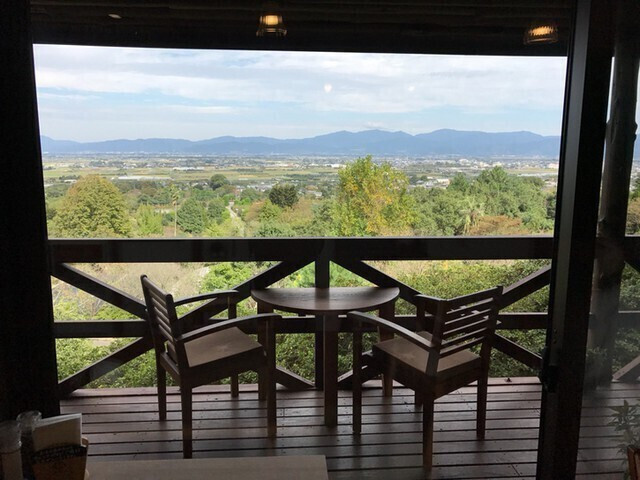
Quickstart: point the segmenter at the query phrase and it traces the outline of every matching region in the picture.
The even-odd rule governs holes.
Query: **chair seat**
[[[233,327],[187,342],[184,344],[189,367],[194,367],[244,353],[254,350],[262,351],[262,346],[257,342],[237,328]]]
[[[400,337],[374,344],[372,350],[374,356],[382,354],[387,355],[400,362],[424,374],[426,369],[429,352],[401,337]],[[463,350],[440,359],[438,363],[437,374],[437,380],[445,380],[456,376],[469,370],[481,367],[481,358],[477,355],[468,350]],[[431,334],[425,331],[416,333],[426,339],[431,340]]]

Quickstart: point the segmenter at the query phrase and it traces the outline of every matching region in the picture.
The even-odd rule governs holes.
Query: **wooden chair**
[[[416,299],[417,311],[417,334],[394,323],[369,314],[351,312],[347,315],[354,323],[353,354],[353,429],[358,435],[361,431],[362,401],[362,368],[364,363],[374,373],[384,373],[416,392],[416,404],[423,403],[423,463],[426,470],[432,467],[434,400],[474,381],[478,381],[476,430],[478,438],[484,438],[488,376],[491,350],[502,291],[502,286],[448,300],[418,295]],[[371,353],[362,355],[362,323],[369,323],[398,336],[392,339],[374,344]],[[425,312],[431,313],[433,321],[431,331],[426,331],[427,319]],[[480,350],[477,354],[469,349],[477,345]]]
[[[258,372],[263,387],[259,393],[260,400],[267,399],[267,414],[268,436],[276,435],[275,345],[273,322],[281,317],[275,314],[263,314],[231,319],[192,330],[185,320],[187,316],[178,317],[176,313],[177,306],[199,301],[216,299],[211,304],[227,304],[230,317],[235,317],[235,296],[237,292],[232,290],[214,292],[178,300],[174,300],[171,294],[165,292],[143,275],[141,279],[147,310],[147,314],[156,356],[159,414],[161,420],[166,420],[166,372],[168,372],[180,387],[182,410],[183,452],[184,458],[192,458],[192,389],[228,377],[232,378],[231,396],[238,396],[237,374],[250,370]],[[264,340],[262,345],[237,328],[252,323],[256,324]]]

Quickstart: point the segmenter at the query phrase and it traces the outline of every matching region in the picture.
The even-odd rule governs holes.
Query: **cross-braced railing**
[[[315,286],[329,286],[330,262],[335,263],[378,286],[398,286],[401,298],[412,304],[418,291],[365,262],[367,261],[430,260],[488,260],[551,259],[552,237],[526,237],[347,238],[209,239],[128,239],[50,240],[51,275],[131,314],[135,320],[55,322],[56,338],[135,337],[134,341],[117,351],[61,381],[58,392],[64,396],[144,353],[152,347],[146,322],[144,302],[81,271],[72,265],[80,263],[253,262],[279,262],[252,278],[232,287],[239,292],[239,301],[249,298],[251,289],[267,287],[315,261]],[[288,388],[299,389],[320,386],[322,377],[322,337],[315,317],[289,317],[277,327],[277,333],[316,333],[316,383],[311,382],[282,368],[277,369],[277,382]],[[550,267],[546,266],[510,286],[506,286],[502,308],[507,307],[549,284]],[[546,329],[547,313],[500,313],[498,330],[517,330]],[[541,360],[538,355],[498,334],[495,344],[496,349],[534,369],[539,369]],[[409,328],[415,328],[415,315],[398,315],[396,321]],[[188,315],[198,316],[206,309],[208,317],[217,313],[205,304]],[[348,387],[351,375],[341,376],[340,384]],[[350,332],[350,324],[342,322],[342,331]]]

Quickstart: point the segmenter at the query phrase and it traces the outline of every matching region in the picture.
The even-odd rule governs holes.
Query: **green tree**
[[[255,266],[245,262],[222,262],[210,265],[208,271],[202,279],[199,289],[201,293],[232,288],[244,282],[250,278],[255,274]]]
[[[353,236],[358,236],[388,234],[403,234],[411,224],[414,213],[413,199],[408,193],[409,182],[407,176],[386,162],[380,165],[374,163],[370,155],[349,163],[339,173],[339,180],[336,200],[334,204],[334,211],[338,235]]]
[[[274,204],[270,200],[266,200],[261,208],[259,213],[259,217],[262,222],[276,220],[280,216],[282,212],[281,208]]]
[[[230,184],[230,183],[226,176],[222,174],[215,174],[210,178],[209,183],[209,185],[212,190],[217,190],[217,189]]]
[[[162,214],[155,211],[153,207],[144,204],[139,206],[136,215],[136,219],[138,227],[138,235],[143,236],[158,235],[163,233],[163,221]]]
[[[108,180],[97,175],[89,175],[79,179],[66,193],[60,203],[56,214],[51,223],[51,236],[70,237],[128,237],[131,232],[131,227],[128,212],[122,193]]]
[[[269,195],[269,200],[274,204],[282,208],[290,208],[298,202],[298,193],[297,189],[294,185],[288,184],[277,184],[270,190]]]
[[[190,233],[201,233],[205,226],[206,212],[202,205],[195,198],[188,198],[180,207],[177,212],[177,223],[183,231]]]
[[[207,210],[207,214],[210,221],[219,224],[221,223],[229,217],[229,213],[227,210],[224,200],[221,198],[215,198],[208,203]]]

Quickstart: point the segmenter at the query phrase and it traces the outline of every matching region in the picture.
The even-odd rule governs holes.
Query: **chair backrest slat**
[[[452,344],[455,343],[459,343],[464,335],[469,334],[474,332],[483,331],[488,328],[486,320],[485,319],[475,322],[468,325],[464,325],[452,330],[447,331],[443,336],[442,345],[444,345],[448,342]]]
[[[450,348],[457,345],[464,344],[471,340],[478,339],[482,339],[485,335],[492,333],[490,329],[480,325],[480,328],[474,326],[474,328],[469,332],[458,336],[449,340],[443,341],[441,344],[441,352],[445,349]]]
[[[496,290],[498,288],[502,291],[502,287],[497,287],[485,290],[466,295],[461,296],[448,300],[449,305],[452,309],[456,309],[467,305],[476,304],[485,300],[491,300],[495,296]]]
[[[443,329],[443,339],[449,337],[458,335],[467,331],[469,326],[480,325],[486,325],[491,310],[482,310],[484,311],[475,312],[467,316],[447,321],[445,321],[445,326]]]
[[[463,317],[476,312],[483,311],[489,311],[492,307],[492,299],[487,299],[482,301],[470,304],[460,308],[452,307],[447,313],[447,320],[459,318]]]
[[[460,344],[441,350],[440,353],[440,358],[444,358],[464,350],[466,350],[483,343],[483,338],[477,338],[473,340],[462,344]]]
[[[150,325],[153,342],[157,354],[161,354],[168,350],[171,357],[177,362],[176,339],[181,333],[174,304],[172,295],[164,291],[143,275],[141,281],[147,309],[148,321]]]

